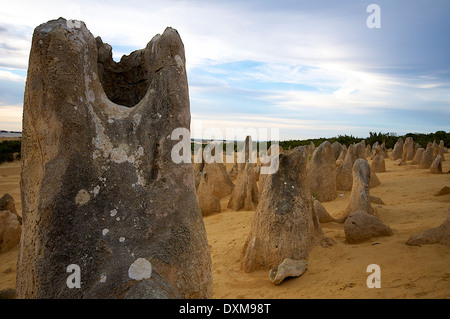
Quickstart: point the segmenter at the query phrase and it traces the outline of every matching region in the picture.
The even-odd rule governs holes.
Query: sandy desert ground
[[[376,209],[376,215],[394,230],[394,236],[374,238],[364,243],[352,245],[345,243],[343,224],[333,223],[321,224],[324,233],[335,240],[335,245],[330,248],[314,247],[308,258],[309,267],[302,276],[286,280],[276,287],[270,282],[267,271],[259,271],[248,274],[241,271],[240,266],[242,249],[251,225],[253,211],[231,211],[226,208],[229,197],[221,199],[222,212],[204,217],[213,263],[213,298],[263,298],[267,299],[326,298],[450,298],[450,247],[439,244],[416,246],[409,246],[404,244],[411,235],[441,224],[446,217],[450,202],[450,195],[434,196],[443,186],[450,186],[450,174],[432,175],[428,170],[418,169],[416,165],[395,166],[394,161],[386,159],[387,172],[377,174],[382,184],[370,190],[371,195],[380,197],[386,205],[373,205]],[[21,214],[20,191],[20,162],[0,164],[0,196],[7,192],[15,198],[17,211]],[[0,291],[9,288],[15,288],[16,267],[18,248],[0,255]],[[332,217],[340,217],[348,203],[350,192],[339,192],[339,196],[334,201],[323,203]],[[378,264],[381,269],[381,288],[368,289],[366,282],[368,275],[366,269],[369,264]],[[443,162],[443,171],[448,172],[450,168],[450,156],[446,154],[447,160]]]

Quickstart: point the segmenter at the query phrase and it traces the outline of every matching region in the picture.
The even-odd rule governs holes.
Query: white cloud
[[[0,129],[8,131],[22,131],[22,117],[23,109],[21,105],[7,105],[1,106],[0,104]]]
[[[94,36],[101,36],[103,41],[112,45],[114,57],[118,61],[126,48],[137,49],[143,48],[158,33],[162,33],[168,25],[178,30],[185,45],[188,75],[195,75],[195,84],[190,86],[191,104],[195,111],[195,103],[212,104],[222,97],[203,94],[212,86],[223,94],[232,92],[231,76],[257,84],[287,84],[310,86],[313,90],[294,88],[290,90],[270,89],[260,93],[260,99],[282,113],[299,114],[306,112],[312,117],[331,110],[346,114],[366,116],[376,109],[418,109],[426,107],[443,112],[449,108],[448,70],[443,70],[443,75],[417,74],[406,75],[391,67],[403,61],[392,43],[388,17],[394,20],[393,7],[385,11],[386,22],[378,33],[368,31],[365,25],[366,12],[364,4],[334,3],[330,1],[314,2],[289,2],[229,1],[223,2],[201,1],[112,1],[108,2],[92,1],[41,1],[21,0],[8,2],[0,12],[0,66],[13,68],[26,69],[33,29],[40,24],[59,17],[83,20]],[[228,118],[238,126],[243,121],[249,125],[257,123],[277,123],[293,130],[295,126],[313,130],[318,127],[336,128],[333,123],[325,121],[322,125],[293,118],[294,124],[281,117],[273,117],[256,121],[241,117],[246,112],[244,104],[240,115]],[[261,62],[259,67],[232,74],[220,73],[217,67],[225,62],[246,61]],[[23,81],[20,77],[9,71],[1,71],[0,80]],[[226,122],[210,119],[207,114],[195,114],[195,118],[208,120],[210,125],[220,126]],[[420,53],[411,52],[404,60],[421,62]],[[199,72],[208,69],[215,71],[204,75]],[[410,63],[410,67],[414,70],[415,65]]]
[[[0,70],[0,81],[3,80],[17,82],[25,82],[26,80],[27,79],[21,76],[6,70]]]
[[[31,29],[19,25],[19,26],[12,24],[6,24],[0,18],[0,24],[1,28],[0,35],[0,67],[15,68],[24,70],[27,68],[29,51],[31,46],[31,36],[29,33]]]
[[[288,61],[292,63],[307,59],[311,60],[348,58],[349,50],[335,39],[335,35],[328,33],[333,29],[334,17],[314,15],[307,12],[271,11],[258,11],[253,7],[249,8],[240,2],[228,2],[192,1],[152,1],[138,2],[134,1],[118,2],[79,1],[75,3],[68,1],[22,1],[9,2],[0,13],[0,21],[7,24],[28,27],[27,36],[31,39],[31,30],[42,23],[62,16],[66,18],[83,20],[94,36],[101,36],[104,41],[112,44],[142,48],[148,43],[155,34],[162,33],[167,26],[172,26],[179,31],[186,47],[188,67],[201,65],[206,61],[215,61],[220,62],[246,60],[256,60],[270,62]],[[13,44],[16,48],[19,43],[15,39]],[[23,44],[20,44],[24,48],[30,48]]]

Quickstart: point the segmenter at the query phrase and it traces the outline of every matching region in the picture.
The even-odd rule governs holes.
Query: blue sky
[[[162,33],[167,26],[177,29],[185,45],[190,96],[192,123],[201,123],[203,128],[279,128],[280,139],[301,139],[349,134],[365,137],[371,132],[392,132],[396,133],[450,131],[450,1],[446,0],[363,0],[232,1],[166,1],[26,1],[16,0],[3,4],[0,14],[0,129],[21,130],[21,113],[28,58],[33,30],[37,25],[59,17],[84,21],[91,32],[112,46],[115,59],[145,46],[155,34]],[[378,4],[381,10],[381,29],[370,29],[365,22],[370,14],[365,10],[370,3]]]

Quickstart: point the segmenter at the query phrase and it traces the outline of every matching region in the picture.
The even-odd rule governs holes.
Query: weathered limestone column
[[[353,166],[352,171],[352,188],[349,203],[344,213],[344,216],[339,219],[338,222],[343,222],[353,213],[360,211],[370,214],[373,214],[373,209],[370,203],[370,186],[371,172],[370,167],[367,160],[361,158],[356,160]]]
[[[280,264],[287,258],[297,260],[306,259],[311,249],[317,244],[324,246],[329,246],[333,244],[333,240],[324,235],[319,223],[307,181],[306,167],[307,159],[307,152],[305,147],[297,147],[292,150],[277,156],[274,160],[279,161],[279,167],[276,173],[266,175],[262,190],[261,199],[256,210],[248,236],[243,249],[242,269],[246,272],[252,272],[256,270],[267,270]]]
[[[243,210],[255,210],[258,204],[258,185],[257,187],[255,172],[251,161],[252,151],[252,141],[251,136],[247,136],[244,145],[243,153],[244,159],[243,163],[238,163],[238,172],[234,188],[232,190],[231,195],[227,207],[236,211]]]
[[[144,49],[134,52],[117,64],[111,60],[111,47],[92,35],[83,22],[69,21],[62,18],[38,26],[34,31],[24,101],[22,152],[23,163],[21,180],[24,228],[20,247],[16,289],[18,298],[210,298],[212,294],[212,273],[209,249],[195,189],[192,163],[175,164],[171,158],[171,149],[180,140],[171,140],[171,132],[176,128],[190,128],[190,111],[185,61],[184,46],[176,30],[167,28],[162,35],[155,36]],[[74,287],[75,268],[79,266],[80,288]]]
[[[314,197],[321,202],[325,202],[333,200],[337,197],[336,184],[336,162],[331,145],[328,141],[324,141],[319,147],[317,147],[312,155],[311,160],[307,165],[307,177],[310,190]]]

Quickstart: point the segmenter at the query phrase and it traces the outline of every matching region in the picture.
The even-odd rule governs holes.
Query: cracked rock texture
[[[261,198],[254,216],[250,231],[243,249],[243,256],[242,269],[246,272],[251,272],[257,270],[268,270],[280,264],[287,258],[297,260],[306,259],[310,250],[317,244],[328,246],[333,244],[332,240],[324,235],[319,223],[317,215],[314,209],[313,198],[310,192],[306,174],[307,154],[305,147],[297,147],[290,151],[280,154],[272,160],[280,161],[277,173],[266,175],[262,191]]]
[[[193,167],[191,163],[176,164],[171,158],[171,148],[180,141],[171,139],[171,133],[176,128],[190,129],[190,111],[184,49],[180,36],[176,30],[168,28],[160,35],[155,36],[144,49],[136,51],[116,64],[111,58],[110,46],[94,38],[83,22],[69,23],[63,17],[38,26],[33,35],[24,101],[22,149],[23,164],[21,181],[23,212],[23,233],[20,246],[16,289],[18,298],[210,298],[212,294],[212,269],[206,234],[195,190]],[[73,264],[80,266],[81,288],[69,288],[66,282],[71,274],[66,271],[68,266]]]

